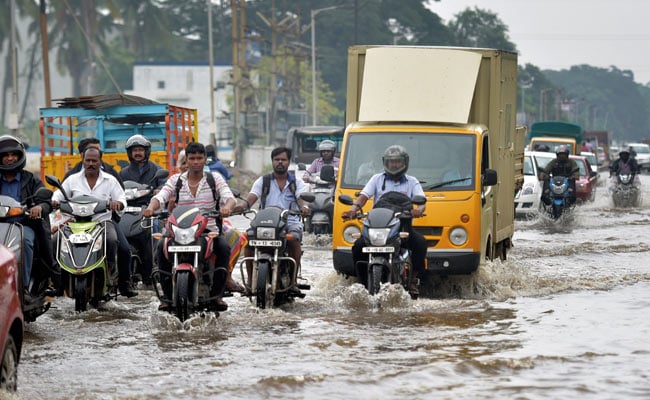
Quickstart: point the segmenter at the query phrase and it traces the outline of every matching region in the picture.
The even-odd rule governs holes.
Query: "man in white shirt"
[[[96,148],[88,147],[83,154],[83,170],[70,176],[61,183],[63,189],[69,197],[87,195],[104,200],[109,201],[109,210],[93,217],[93,221],[106,222],[106,236],[108,265],[110,269],[115,268],[115,262],[118,250],[117,226],[111,219],[112,212],[122,210],[126,205],[126,198],[124,190],[116,178],[102,170],[102,151]],[[138,293],[132,290],[130,285],[129,262],[118,262],[119,271],[118,286],[121,294],[128,297],[135,297]],[[52,202],[53,207],[57,207],[60,201],[65,200],[62,192],[58,190],[53,193]],[[121,257],[128,256],[121,253]]]

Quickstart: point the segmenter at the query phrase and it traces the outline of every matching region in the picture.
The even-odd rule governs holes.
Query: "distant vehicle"
[[[612,161],[617,159],[620,150],[618,146],[610,146],[609,151],[609,159],[612,160]]]
[[[540,151],[555,152],[555,149],[561,145],[565,145],[569,148],[570,154],[578,154],[579,150],[579,146],[582,141],[583,135],[583,128],[579,125],[562,121],[540,121],[532,124],[530,131],[528,132],[529,144],[529,149],[533,151]]]
[[[600,178],[599,177],[598,169],[598,165],[600,165],[597,161],[596,155],[594,153],[590,152],[581,152],[580,155],[584,157],[589,161],[591,168],[591,169],[595,174],[596,172],[596,179]]]
[[[599,146],[597,149],[597,161],[596,163],[592,163],[595,164],[597,166],[601,165],[608,159],[605,151],[604,148]]]
[[[636,153],[635,158],[642,172],[644,170],[650,172],[650,145],[643,143],[629,143],[621,148],[626,149],[632,149]]]
[[[583,156],[579,156],[571,155],[570,158],[576,161],[579,168],[579,178],[576,182],[576,196],[578,204],[588,202],[586,201],[592,202],[595,200],[597,181],[597,172],[594,172],[587,158]]]
[[[14,253],[0,244],[0,359],[0,390],[11,391],[17,391],[17,372],[23,341],[24,323],[20,297],[21,293],[18,288],[22,288],[22,282],[19,275],[23,272],[19,270]]]
[[[286,147],[292,148],[292,160],[289,169],[296,174],[297,179],[302,179],[303,170],[299,168],[299,164],[304,164],[307,168],[316,158],[320,157],[318,146],[322,140],[330,140],[337,144],[337,150],[334,157],[340,157],[341,144],[343,140],[344,126],[304,126],[302,127],[292,127],[288,132],[286,142]]]
[[[515,194],[515,213],[517,217],[525,217],[536,213],[539,211],[541,203],[541,197],[543,186],[543,182],[539,180],[539,174],[537,161],[534,155],[536,153],[527,151],[524,155],[524,182],[522,188]]]

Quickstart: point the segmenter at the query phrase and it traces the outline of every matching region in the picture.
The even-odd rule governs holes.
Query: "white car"
[[[543,183],[538,178],[538,163],[535,154],[544,154],[548,157],[554,157],[554,153],[546,153],[526,151],[524,157],[524,182],[521,190],[518,191],[515,196],[515,213],[517,217],[523,217],[537,213],[541,206],[541,198]]]
[[[636,154],[635,158],[642,172],[644,170],[650,172],[650,145],[643,143],[629,143],[621,148],[633,149]]]

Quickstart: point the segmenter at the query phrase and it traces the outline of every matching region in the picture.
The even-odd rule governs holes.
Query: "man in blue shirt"
[[[392,192],[402,193],[412,199],[415,195],[425,196],[423,189],[417,178],[406,174],[409,162],[409,156],[405,148],[399,145],[392,145],[387,148],[382,159],[384,166],[384,172],[373,175],[364,187],[349,211],[344,214],[344,218],[354,218],[369,199],[374,198],[375,205],[384,194]],[[406,247],[412,251],[413,273],[409,288],[409,292],[413,295],[418,295],[417,281],[419,275],[424,272],[427,243],[423,236],[411,228]],[[352,250],[355,265],[362,259],[364,239],[361,237],[355,241]],[[425,209],[425,205],[421,205],[411,211],[414,218],[423,216]],[[359,273],[358,280],[365,285],[367,274]]]

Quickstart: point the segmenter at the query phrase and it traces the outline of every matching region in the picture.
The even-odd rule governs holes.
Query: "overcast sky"
[[[494,12],[508,28],[510,41],[515,43],[520,54],[519,61],[521,65],[531,63],[542,69],[560,70],[569,68],[573,65],[587,64],[596,67],[606,68],[614,66],[622,70],[631,70],[634,74],[635,81],[642,84],[650,83],[650,0],[442,0],[438,2],[431,2],[429,8],[447,22],[456,14],[468,7],[476,7]]]

